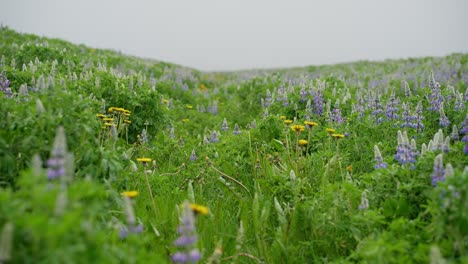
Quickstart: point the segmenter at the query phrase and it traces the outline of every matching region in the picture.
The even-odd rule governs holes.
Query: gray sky
[[[468,52],[468,0],[310,0],[306,1],[292,0],[165,0],[0,0],[0,22],[17,31],[64,39],[76,43],[82,43],[93,47],[119,50],[127,54],[167,61],[203,70],[225,70],[300,66],[326,64],[368,59],[373,60],[426,56],[441,56],[456,52]]]

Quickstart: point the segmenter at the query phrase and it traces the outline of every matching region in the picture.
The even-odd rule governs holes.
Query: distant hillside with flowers
[[[231,72],[205,72],[165,62],[128,56],[115,51],[90,48],[60,40],[19,33],[3,26],[0,30],[0,263],[430,263],[468,263],[468,54],[374,62],[361,62],[287,69],[265,69]]]

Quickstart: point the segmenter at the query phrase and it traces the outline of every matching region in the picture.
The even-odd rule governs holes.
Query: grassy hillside
[[[168,63],[127,56],[114,51],[94,49],[56,39],[41,38],[1,28],[0,36],[0,263],[182,263],[199,261],[205,263],[387,263],[466,263],[468,259],[468,89],[468,54],[455,54],[441,58],[420,58],[379,62],[363,62],[289,69],[244,71],[225,73],[206,73]]]

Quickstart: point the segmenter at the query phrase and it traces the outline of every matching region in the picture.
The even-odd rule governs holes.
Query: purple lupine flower
[[[170,128],[169,137],[173,139],[175,138],[175,128],[173,127]]]
[[[379,96],[375,96],[371,102],[371,107],[372,111],[371,113],[374,117],[375,122],[377,123],[381,123],[382,120],[379,115],[381,115],[383,112],[383,107],[381,103],[380,104],[380,100]]]
[[[451,135],[452,140],[456,141],[460,140],[460,139],[457,126],[455,125],[453,125]]]
[[[462,122],[462,127],[460,131],[461,134],[465,134],[464,135],[462,138],[462,142],[466,143],[463,149],[464,154],[468,154],[468,114],[467,114],[463,123]]]
[[[283,105],[285,107],[289,106],[289,102],[287,94],[284,94],[283,99],[282,97]]]
[[[6,96],[6,98],[11,98],[13,95],[13,93],[10,87],[9,88],[10,82],[6,77],[6,73],[4,70],[0,75],[0,91],[4,93]]]
[[[430,105],[429,110],[434,111],[439,111],[441,103],[443,102],[443,97],[441,94],[440,84],[434,80],[434,75],[432,72],[429,85],[431,89],[431,93],[428,97],[431,107]]]
[[[66,143],[66,139],[64,129],[61,125],[57,130],[52,151],[51,152],[51,157],[47,161],[47,176],[49,180],[56,179],[65,175],[65,157],[67,149]]]
[[[181,218],[181,222],[177,229],[177,232],[179,236],[174,242],[175,246],[180,248],[180,251],[179,251],[170,256],[173,263],[195,263],[199,261],[202,257],[200,252],[196,247],[196,243],[198,239],[196,232],[195,223],[195,217],[193,212],[188,201],[185,201],[183,205],[183,213]]]
[[[445,114],[443,106],[443,104],[442,102],[439,110],[440,116],[439,121],[439,125],[442,127],[446,127],[450,125],[450,122],[448,118]]]
[[[363,191],[361,197],[361,203],[358,208],[361,210],[365,210],[368,209],[369,205],[369,204],[366,193],[364,192],[366,191]]]
[[[251,121],[250,126],[252,128],[257,128],[256,120],[255,119]]]
[[[413,118],[410,113],[410,109],[409,104],[405,103],[403,103],[402,107],[403,111],[401,116],[403,123],[401,124],[401,128],[407,127],[411,127]]]
[[[140,136],[140,143],[143,144],[147,144],[149,142],[147,134],[146,129],[143,129]]]
[[[359,114],[359,118],[363,117],[364,115],[364,107],[365,103],[363,98],[359,96],[358,103],[355,108],[356,112],[360,113]]]
[[[316,91],[314,95],[313,102],[314,100],[314,111],[313,109],[314,114],[319,115],[317,116],[322,116],[323,112],[323,96],[321,92],[322,91]]]
[[[417,134],[418,133],[421,133],[422,131],[425,127],[422,121],[424,118],[423,114],[423,110],[422,103],[420,102],[418,102],[414,114],[411,118],[412,122],[411,127],[416,129]]]
[[[465,109],[465,103],[463,99],[463,94],[458,92],[455,97],[454,110],[457,111],[461,111]],[[468,92],[468,89],[467,90]]]
[[[397,108],[398,102],[396,99],[393,91],[389,100],[386,105],[386,113],[385,113],[387,120],[394,120],[399,118],[397,117],[399,117],[397,113],[398,111],[398,106]]]
[[[272,101],[272,95],[269,89],[267,89],[266,93],[266,97],[265,97],[263,105],[262,105],[263,107],[267,107],[271,105]]]
[[[134,211],[132,204],[131,198],[124,196],[123,199],[124,203],[124,207],[126,218],[126,225],[121,228],[119,234],[121,239],[125,239],[128,235],[129,234],[139,234],[143,232],[144,228],[145,227],[141,224],[137,223]]]
[[[223,119],[221,130],[225,131],[229,129],[229,126],[228,126],[226,118],[224,118],[224,121]]]
[[[450,150],[450,138],[448,135],[445,139],[445,140],[442,146],[442,150],[444,153],[448,153]]]
[[[468,134],[468,114],[467,114],[464,121],[461,126],[462,127],[460,131],[461,134]]]
[[[387,168],[388,166],[386,162],[384,162],[380,151],[377,145],[374,145],[374,159],[376,163],[374,166],[374,169]]]
[[[342,116],[341,111],[339,108],[339,105],[340,103],[338,99],[337,100],[335,103],[334,109],[332,110],[330,118],[332,122],[334,122],[340,125],[345,121]]]
[[[219,139],[216,131],[214,131],[211,136],[210,138],[210,142],[213,143],[219,142]]]
[[[211,106],[210,106],[208,111],[212,113],[212,114],[216,116],[218,113],[218,107],[216,102]]]
[[[398,142],[398,143],[396,148],[397,152],[394,157],[401,165],[404,165],[408,163],[414,163],[415,161],[412,156],[413,156],[411,148],[406,131],[402,133],[399,129],[397,138]]]
[[[300,97],[300,102],[306,102],[307,100],[307,93],[305,87],[302,87],[299,93]]]
[[[193,161],[197,160],[197,156],[194,149],[193,149],[190,156],[190,160]]]
[[[234,136],[235,135],[241,134],[241,131],[237,123],[236,122],[233,132]]]
[[[433,186],[437,186],[437,182],[444,181],[445,181],[444,174],[445,176],[445,173],[443,165],[443,154],[438,154],[440,155],[437,155],[434,161],[434,165],[433,172],[431,176],[431,182]]]
[[[410,97],[411,96],[411,92],[408,82],[404,81],[403,80],[403,84],[405,95],[406,97]]]

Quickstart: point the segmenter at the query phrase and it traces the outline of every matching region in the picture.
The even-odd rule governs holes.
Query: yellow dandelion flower
[[[308,141],[303,139],[302,139],[298,141],[298,143],[300,146],[304,146],[308,144]]]
[[[106,116],[102,114],[96,114],[96,117],[105,118],[106,118]]]
[[[193,106],[191,105],[186,105],[186,108],[189,109],[193,109]]]
[[[181,122],[187,123],[185,122],[189,122],[189,119],[185,118],[181,120],[183,121]]]
[[[105,117],[107,118],[103,118],[103,120],[108,122],[115,121],[113,120],[115,119],[111,118]]]
[[[128,117],[132,115],[128,113],[126,113],[124,112],[123,115]]]
[[[297,132],[303,132],[305,129],[305,127],[301,125],[294,125],[290,128],[294,131]]]
[[[331,135],[333,136],[331,137],[337,138],[338,139],[346,137],[343,135],[345,134],[341,134],[335,133]]]
[[[137,191],[124,191],[126,192],[122,192],[121,195],[129,198],[136,198],[134,197],[138,196],[139,192]]]
[[[131,114],[131,111],[129,110],[124,110],[124,114],[125,113]]]
[[[163,99],[163,103],[167,104],[168,102],[169,104],[169,100],[165,99]]]
[[[108,112],[112,113],[116,108],[114,107],[110,107],[108,110]]]
[[[143,163],[147,163],[152,161],[152,159],[150,158],[137,158],[137,161]]]
[[[336,131],[336,130],[332,128],[328,128],[325,130],[329,133],[335,133]]]
[[[114,125],[111,123],[105,123],[103,124],[107,127],[110,127]]]
[[[282,115],[284,116],[280,116],[281,121],[282,120],[285,120],[286,118],[286,116]]]
[[[349,172],[353,171],[352,170],[352,165],[350,165],[346,167],[346,170]]]
[[[199,89],[204,92],[207,91],[207,87],[203,84],[201,84]]]
[[[190,204],[190,207],[195,214],[201,214],[206,215],[210,212],[209,211],[208,207],[196,204]]]
[[[285,122],[284,123],[288,125],[292,123],[293,121],[288,119],[283,121]]]
[[[124,123],[131,124],[131,121],[129,120],[124,120]]]
[[[318,126],[318,123],[310,121],[304,121],[304,124],[310,127],[317,126]]]

